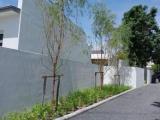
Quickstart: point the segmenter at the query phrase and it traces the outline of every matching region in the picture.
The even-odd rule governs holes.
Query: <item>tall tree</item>
[[[138,66],[141,67],[145,67],[149,60],[150,62],[153,49],[154,39],[155,33],[156,33],[158,29],[157,24],[155,19],[157,11],[157,9],[155,8],[151,8],[151,9],[148,13],[148,7],[146,6],[139,5],[132,7],[129,11],[124,14],[123,22],[124,24],[128,24],[131,30],[131,35],[128,50],[128,56],[130,65]]]
[[[94,5],[92,10],[93,24],[92,22],[93,32],[95,36],[97,41],[95,42],[98,43],[100,51],[101,51],[101,58],[100,58],[101,60],[99,64],[99,70],[101,83],[101,87],[103,86],[104,64],[102,60],[103,59],[107,56],[106,55],[108,56],[107,45],[108,40],[111,39],[111,33],[113,30],[114,19],[114,15],[112,14],[110,10],[109,11],[105,5],[101,3],[98,3]],[[103,57],[102,55],[103,53]]]
[[[152,54],[152,59],[155,64],[160,64],[160,29],[155,36],[154,45],[153,43],[154,47]]]

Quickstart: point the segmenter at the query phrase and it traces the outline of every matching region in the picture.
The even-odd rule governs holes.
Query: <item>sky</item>
[[[12,5],[16,5],[17,4],[17,0],[0,0],[0,6]]]
[[[123,14],[133,7],[133,6],[141,4],[143,5],[147,5],[149,8],[150,9],[151,7],[155,7],[159,10],[158,11],[156,18],[158,24],[160,27],[160,0],[98,0],[104,2],[109,10],[111,10],[112,13],[115,14],[116,18],[115,19],[115,26],[116,26],[120,25],[123,17]],[[81,23],[82,29],[83,27],[88,36],[88,39],[93,41],[94,37],[93,32],[92,34],[92,29],[91,25],[92,21],[85,18],[87,17],[85,15],[83,19],[82,19]],[[95,0],[90,0],[93,1]]]
[[[121,24],[121,21],[123,17],[124,12],[126,12],[135,5],[140,5],[138,4],[146,5],[150,8],[152,7],[156,7],[158,9],[158,13],[156,18],[157,20],[158,25],[160,25],[160,0],[98,0],[96,1],[100,1],[104,3],[105,5],[106,3],[107,8],[112,11],[113,15],[114,13],[116,17],[115,22],[116,23],[115,26],[117,26]],[[94,39],[94,36],[92,32],[92,28],[91,23],[92,25],[92,20],[89,19],[88,14],[85,15],[81,17],[78,21],[79,21],[78,24],[83,28],[87,35],[88,39]],[[0,0],[0,6],[11,5],[15,5],[17,4],[17,0]],[[97,0],[89,0],[89,2],[94,2]]]

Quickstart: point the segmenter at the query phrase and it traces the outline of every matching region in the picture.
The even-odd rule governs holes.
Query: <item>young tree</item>
[[[100,84],[101,88],[103,85],[103,81],[104,77],[103,79],[104,68],[104,64],[102,60],[103,59],[109,56],[108,54],[107,47],[108,47],[107,44],[108,40],[111,39],[111,33],[113,29],[114,20],[114,16],[115,15],[111,14],[111,11],[107,9],[105,5],[101,3],[97,3],[97,4],[93,6],[92,12],[93,22],[92,24],[93,28],[93,32],[95,36],[97,41],[95,42],[98,43],[100,51],[101,51],[101,56],[100,60],[101,58],[99,65],[100,80]]]
[[[129,39],[131,34],[130,27],[129,29],[128,25],[123,24],[121,25],[117,28],[116,27],[112,33],[112,37],[109,42],[109,45],[114,48],[115,54],[120,57],[117,58],[125,57],[124,58],[128,57],[127,56],[127,51],[128,49]],[[123,53],[126,54],[125,56],[121,56]]]
[[[109,41],[109,43],[108,43],[113,52],[113,56],[112,60],[114,61],[112,65],[115,66],[116,72],[115,77],[115,81],[116,81],[120,84],[119,66],[119,62],[120,58],[122,60],[126,60],[128,57],[128,50],[127,52],[128,48],[129,40],[131,34],[130,27],[129,29],[128,25],[123,24],[117,28],[116,27],[112,33],[112,37]]]
[[[155,19],[157,11],[157,9],[155,8],[153,8],[148,12],[147,6],[138,5],[133,7],[130,10],[124,14],[123,22],[124,24],[128,24],[131,30],[131,35],[129,44],[128,49],[129,54],[128,55],[130,65],[133,65],[141,67],[145,67],[147,62],[151,60],[151,56],[153,49],[154,36],[158,29],[157,24]]]
[[[87,0],[39,0],[43,13],[44,19],[43,21],[44,25],[44,31],[46,42],[46,46],[49,57],[51,61],[51,70],[53,78],[52,91],[52,102],[54,105],[55,97],[55,85],[56,77],[58,73],[58,70],[60,58],[64,53],[63,49],[64,45],[64,42],[66,39],[65,35],[70,34],[70,36],[76,36],[79,34],[76,30],[75,26],[69,18],[74,15],[76,15],[77,16],[79,12],[82,12],[84,7],[86,6],[87,2]]]

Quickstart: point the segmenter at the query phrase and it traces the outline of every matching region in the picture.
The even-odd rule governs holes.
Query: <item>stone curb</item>
[[[85,107],[76,111],[73,112],[69,114],[63,116],[55,119],[56,120],[65,120],[75,116],[79,114],[94,108],[106,102],[114,99],[125,94],[134,90],[138,88],[132,88],[134,89],[130,89],[121,93],[108,98],[107,98],[103,100],[93,104],[87,107]]]

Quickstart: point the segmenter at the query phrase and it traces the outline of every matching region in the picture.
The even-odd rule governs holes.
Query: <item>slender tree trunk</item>
[[[102,38],[101,40],[101,55],[100,68],[100,82],[101,80],[100,86],[102,89],[103,85],[103,70],[104,72],[103,67],[102,54],[102,47],[103,43],[102,42]]]
[[[147,68],[148,67],[144,66],[144,82],[147,83]]]
[[[52,96],[52,106],[54,109],[55,101],[55,86],[56,78],[57,72],[56,74],[57,70],[58,61],[60,57],[60,53],[62,48],[62,44],[64,39],[64,0],[62,0],[61,7],[60,23],[59,27],[60,25],[60,36],[59,34],[60,39],[58,43],[57,54],[56,52],[55,60],[53,64],[53,82],[52,87],[53,85]]]
[[[103,86],[104,76],[103,71],[104,73],[103,66],[102,64],[100,67],[100,83],[101,81],[100,85],[101,89]]]
[[[58,47],[57,56],[56,54],[55,62],[53,64],[53,80],[52,89],[53,87],[52,92],[52,105],[54,109],[55,101],[55,89],[56,77],[57,73],[56,72],[57,67],[60,54],[61,46],[61,44],[59,44]]]
[[[116,77],[117,81],[117,84],[120,85],[119,70],[119,59],[117,57],[116,64],[117,62],[116,67],[117,79]]]

